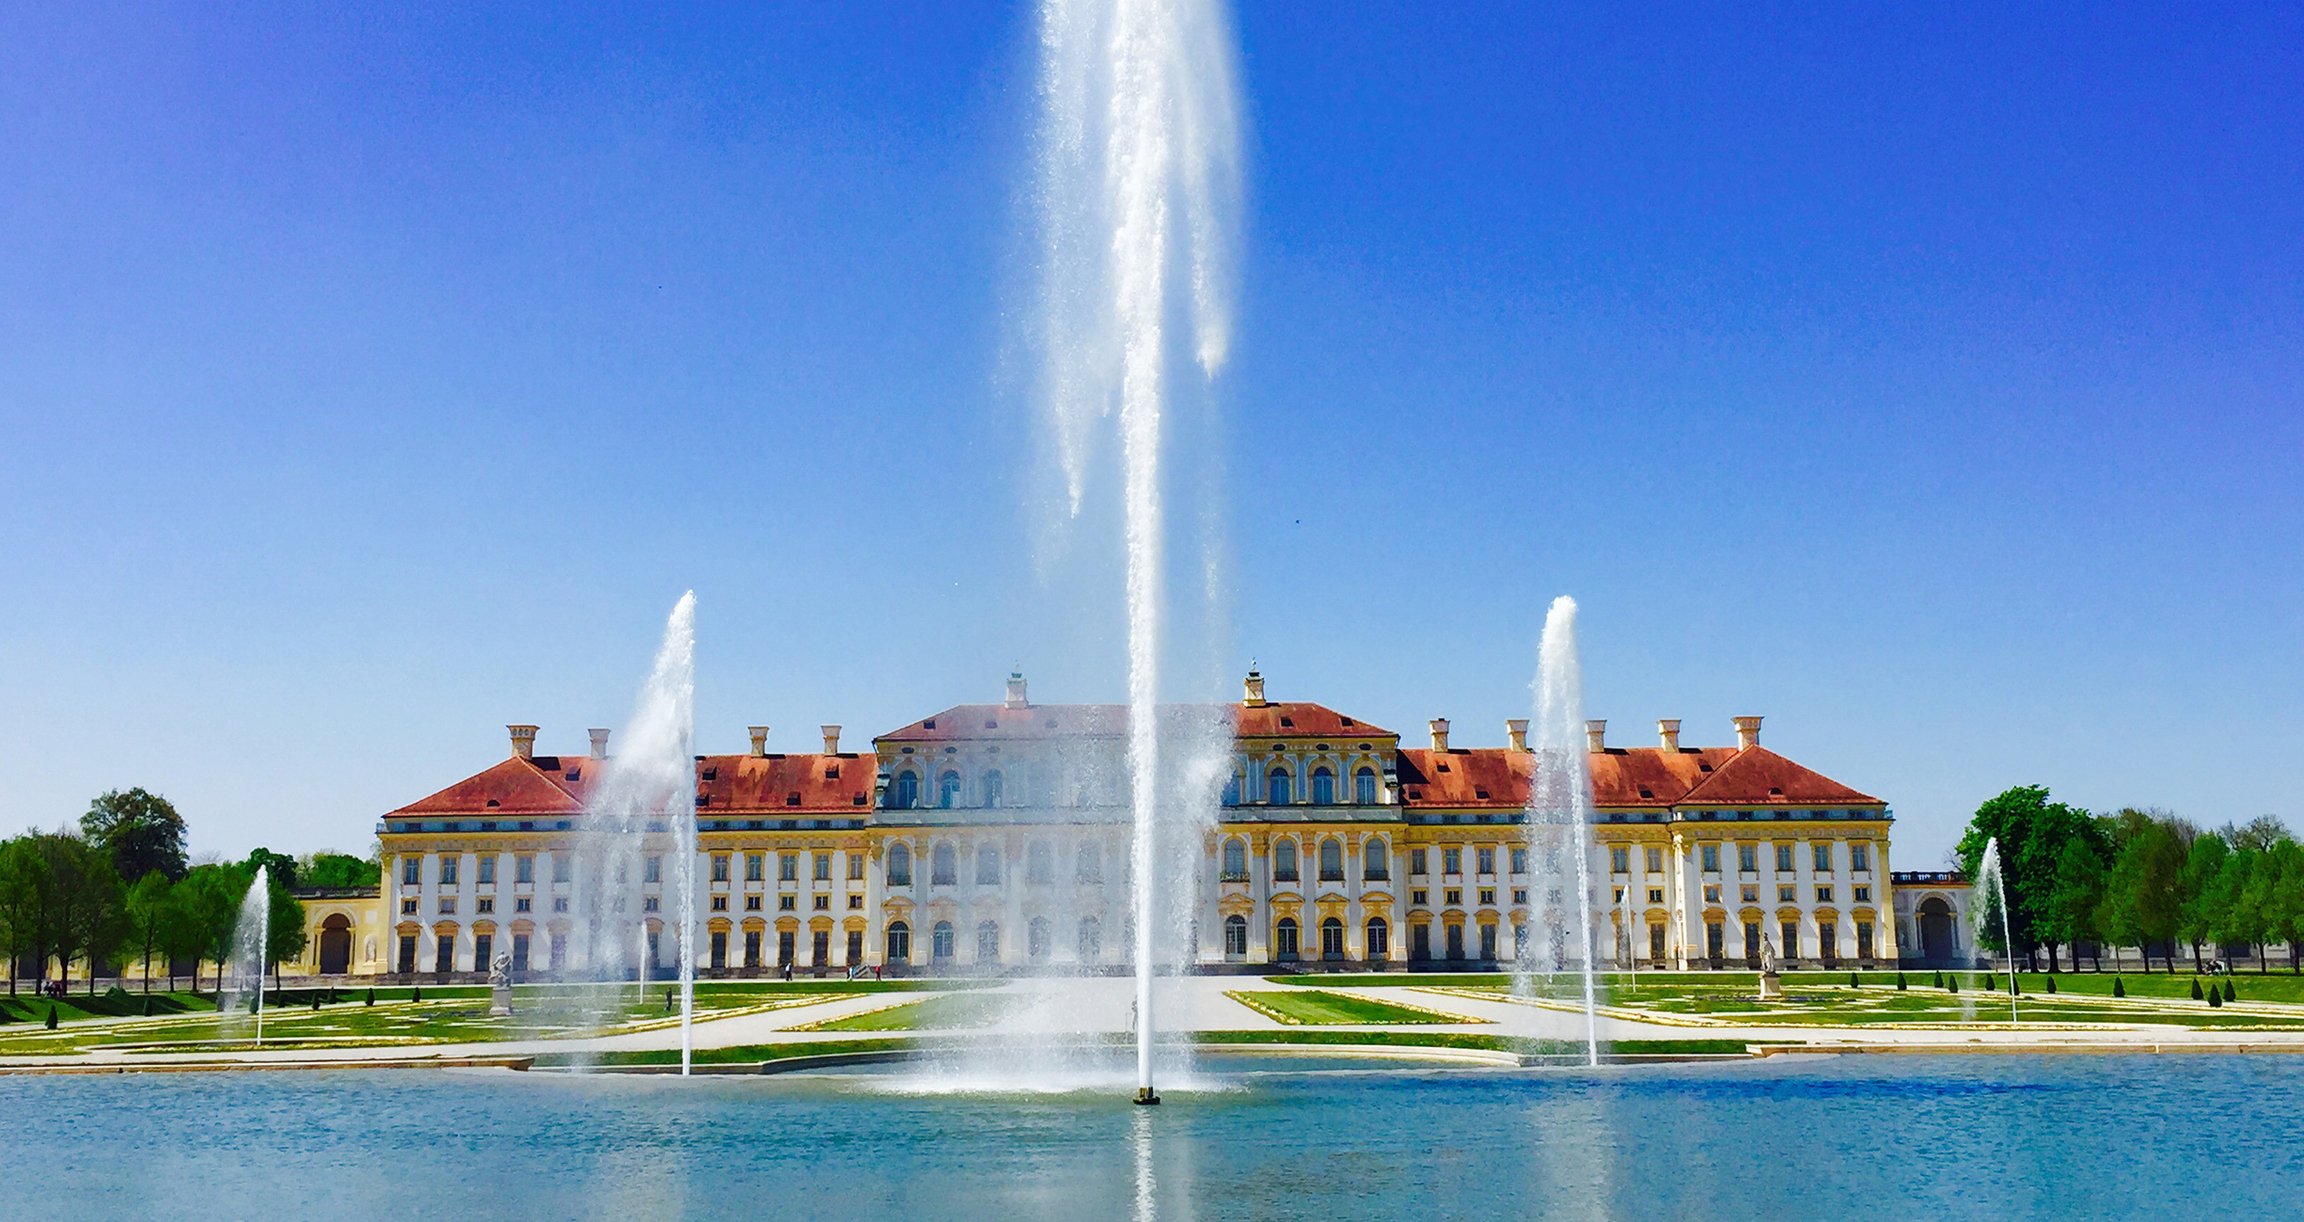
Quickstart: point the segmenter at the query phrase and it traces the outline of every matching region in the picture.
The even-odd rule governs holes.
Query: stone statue
[[[1777,959],[1772,941],[1764,935],[1760,942],[1760,969],[1765,974],[1772,974],[1776,972]]]
[[[1777,969],[1777,961],[1775,949],[1771,940],[1763,936],[1760,947],[1759,999],[1763,1001],[1780,1000],[1784,997]]]
[[[489,982],[492,988],[499,989],[509,988],[511,984],[510,971],[513,958],[507,953],[498,953],[492,961]]]

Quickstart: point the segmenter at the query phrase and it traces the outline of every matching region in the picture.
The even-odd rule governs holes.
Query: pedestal
[[[512,989],[508,984],[492,987],[489,1013],[491,1017],[504,1017],[512,1014]]]
[[[1783,994],[1779,974],[1774,971],[1764,971],[1759,978],[1759,999],[1765,1001],[1782,1000]]]

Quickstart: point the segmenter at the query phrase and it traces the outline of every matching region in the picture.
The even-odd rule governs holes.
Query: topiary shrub
[[[414,1002],[421,1002],[421,989],[419,985],[412,988],[410,1001]]]
[[[1849,979],[1850,988],[1861,988],[1860,978],[1856,972],[1851,972]]]
[[[2212,988],[2207,993],[2208,1004],[2213,1008],[2221,1008],[2223,1004],[2223,998],[2220,990]]]
[[[2227,979],[2223,986],[2223,1001],[2232,1002],[2237,1000],[2237,995],[2233,982]]]
[[[1906,991],[1907,987],[1907,983],[1905,975],[1902,971],[1898,971],[1896,979],[1895,987],[1897,991]]]
[[[374,1006],[376,999],[375,989],[372,986],[367,989],[364,1004],[367,1006]]]
[[[1960,990],[1957,981],[1957,976],[1942,977],[1940,973],[1940,978],[1947,992],[1952,993],[1956,993]]]
[[[45,1021],[45,1027],[49,1030],[57,1030],[59,1023],[59,1014],[56,1006],[52,1003],[49,1008]]]
[[[2058,991],[2056,979],[2052,974],[2046,981],[2046,991],[2050,994],[2056,994]]]
[[[2011,982],[2011,993],[2015,996],[2021,996],[2022,994],[2020,979],[2012,977]]]
[[[2126,994],[2123,981],[2120,977],[2115,976],[2112,985],[2112,996],[2119,998],[2124,998]]]
[[[2190,988],[2190,997],[2194,1000],[2202,1000],[2204,995],[2199,981],[2195,978],[2192,982]]]

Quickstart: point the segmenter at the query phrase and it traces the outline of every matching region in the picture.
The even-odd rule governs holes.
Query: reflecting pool
[[[1919,1207],[1954,1216],[2118,1216],[2170,1207],[2292,1215],[2304,1159],[2292,1137],[2304,1104],[2304,1059],[2278,1056],[1817,1057],[1719,1065],[1520,1071],[1377,1068],[1287,1072],[1284,1061],[1211,1067],[1207,1089],[1171,1091],[1160,1108],[1137,1108],[1113,1094],[1014,1097],[892,1093],[883,1074],[678,1079],[442,1071],[0,1077],[0,1107],[15,1121],[6,1202],[13,1216],[211,1216],[220,1211],[289,1217],[1019,1217],[1872,1216]]]

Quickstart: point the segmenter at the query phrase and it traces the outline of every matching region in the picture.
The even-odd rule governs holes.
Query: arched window
[[[1320,766],[1313,771],[1311,779],[1311,802],[1316,805],[1332,805],[1336,801],[1334,773],[1325,766]]]
[[[961,788],[960,775],[955,771],[947,770],[940,775],[938,783],[938,806],[949,809],[958,805]]]
[[[1274,767],[1267,776],[1267,803],[1274,805],[1285,805],[1290,803],[1292,798],[1291,777],[1289,771],[1284,767]]]
[[[910,848],[901,841],[891,846],[887,858],[886,877],[889,886],[910,886],[912,879],[912,857]]]
[[[1235,806],[1239,804],[1241,799],[1242,782],[1239,773],[1235,772],[1227,777],[1222,793],[1221,803],[1226,806]]]
[[[1345,956],[1344,928],[1340,918],[1330,917],[1323,920],[1321,924],[1321,957],[1325,960],[1342,960]]]
[[[993,770],[986,773],[982,779],[983,807],[996,808],[1001,806],[1004,792],[1004,776],[999,770]]]
[[[892,964],[902,964],[909,962],[910,942],[910,929],[906,922],[899,920],[891,923],[886,930],[886,962]]]
[[[978,924],[976,932],[976,962],[996,964],[1000,961],[1000,931],[997,921],[987,920]]]
[[[1246,881],[1248,876],[1246,844],[1240,837],[1230,837],[1223,843],[1221,865],[1221,876],[1224,881]]]
[[[1275,841],[1273,847],[1273,877],[1276,882],[1296,882],[1299,876],[1297,846],[1294,840],[1283,838]]]
[[[1045,962],[1051,953],[1052,931],[1050,923],[1045,917],[1034,917],[1028,925],[1028,956],[1032,962]]]
[[[950,843],[940,843],[935,845],[932,854],[932,871],[931,884],[935,886],[954,886],[957,880],[956,851]]]
[[[1053,849],[1047,841],[1034,841],[1028,846],[1027,877],[1029,882],[1037,884],[1051,883],[1053,876]]]
[[[976,884],[981,885],[996,885],[1000,882],[1001,870],[999,850],[995,845],[988,843],[979,845],[976,856]]]
[[[1093,964],[1099,962],[1101,946],[1100,924],[1095,917],[1083,917],[1079,923],[1077,933],[1077,949],[1079,962],[1086,964]]]
[[[1076,881],[1080,883],[1096,883],[1101,881],[1100,851],[1097,845],[1091,842],[1084,842],[1078,846],[1076,861]]]
[[[1324,882],[1340,882],[1344,879],[1343,862],[1343,846],[1339,839],[1331,837],[1321,841],[1319,852],[1319,879]]]
[[[932,928],[932,961],[939,964],[950,962],[955,956],[955,932],[952,923],[948,921],[938,921]]]
[[[890,801],[890,807],[898,809],[908,809],[916,807],[919,803],[920,788],[918,775],[910,771],[903,771],[896,776]]]
[[[1248,925],[1246,917],[1236,914],[1225,918],[1223,925],[1224,937],[1224,953],[1229,957],[1242,957],[1247,953]]]
[[[1370,959],[1376,959],[1388,955],[1388,925],[1384,918],[1376,917],[1368,920],[1365,928],[1366,940],[1366,956]]]
[[[1364,846],[1363,881],[1388,881],[1388,855],[1386,845],[1382,840],[1370,838]]]
[[[1293,961],[1299,958],[1299,927],[1293,918],[1284,917],[1277,922],[1275,944],[1276,958],[1283,961]]]
[[[1361,805],[1375,805],[1378,800],[1378,780],[1376,772],[1371,768],[1363,766],[1355,773],[1355,801]]]

